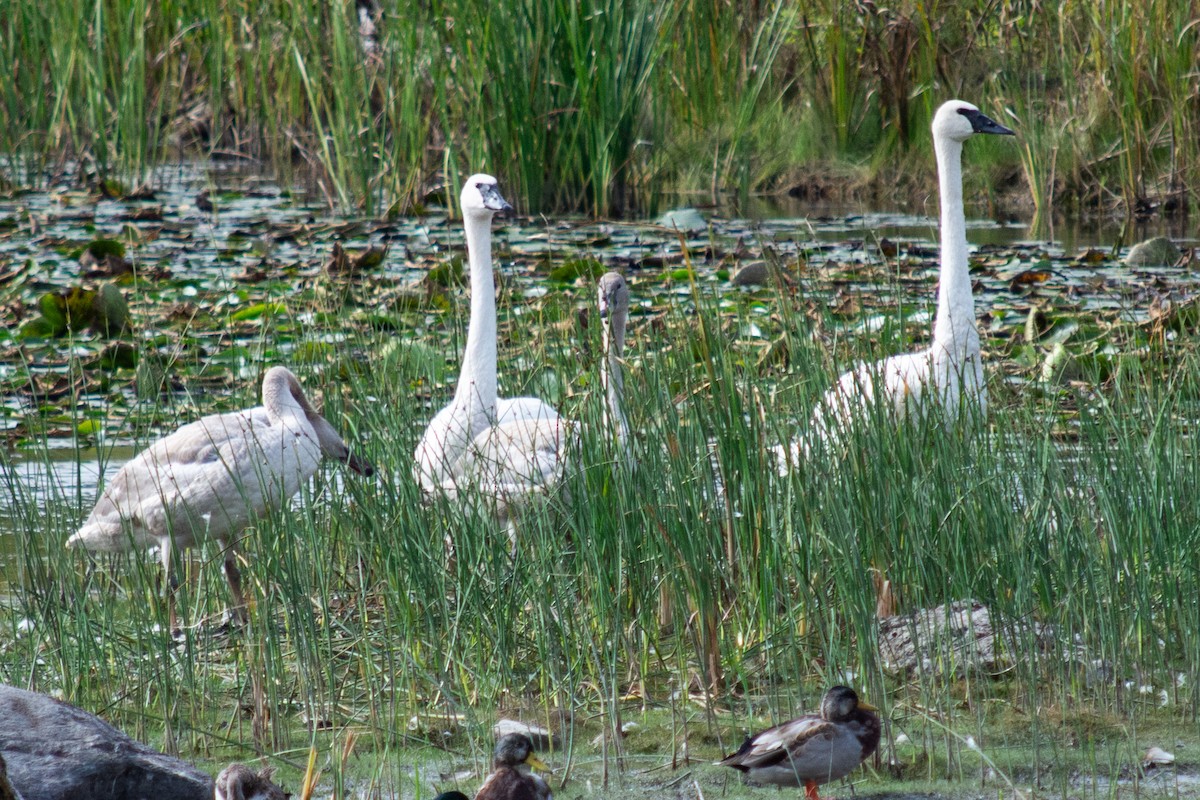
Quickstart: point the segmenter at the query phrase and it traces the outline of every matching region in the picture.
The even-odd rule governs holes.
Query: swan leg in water
[[[185,549],[204,539],[213,539],[222,547],[226,577],[233,595],[235,617],[246,613],[235,549],[236,539],[255,518],[287,501],[315,474],[323,457],[337,459],[363,475],[373,475],[373,466],[352,453],[333,427],[310,405],[294,375],[284,367],[272,367],[264,376],[262,390],[263,405],[246,410],[206,416],[156,441],[123,466],[104,489],[88,517],[66,545],[94,551],[126,551],[158,544],[161,550],[172,631],[178,630],[174,607],[175,577],[171,569],[175,549]]]
[[[939,177],[941,247],[937,314],[935,319],[931,346],[926,351],[895,356],[870,364],[861,364],[843,375],[815,407],[807,434],[802,440],[774,448],[782,474],[808,457],[814,445],[844,445],[850,428],[871,420],[873,410],[895,421],[925,410],[934,402],[952,423],[963,410],[982,418],[986,411],[986,389],[971,286],[962,191],[961,158],[963,143],[976,134],[1014,135],[1013,131],[982,114],[975,105],[952,99],[939,108],[931,124]]]

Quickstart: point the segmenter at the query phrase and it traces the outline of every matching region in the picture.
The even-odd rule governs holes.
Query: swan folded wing
[[[566,444],[573,428],[557,416],[553,418],[530,418],[513,420],[497,425],[481,434],[472,443],[471,451],[470,477],[484,492],[497,497],[535,492],[550,488],[560,480],[564,464]]]
[[[880,411],[895,415],[892,419],[899,420],[919,408],[930,373],[930,358],[928,352],[922,352],[891,357],[874,363],[862,363],[842,375],[834,386],[827,390],[814,411],[810,429],[825,444],[841,441],[851,427],[871,418]]]
[[[415,450],[414,474],[421,488],[429,494],[453,485],[464,470],[464,459],[474,438],[491,428],[488,416],[483,413],[477,413],[469,406],[452,403],[441,410],[428,425]]]
[[[205,534],[220,537],[244,527],[256,511],[291,496],[315,470],[320,457],[318,446],[305,435],[295,436],[285,424],[273,423],[263,408],[205,417],[154,443],[121,468],[105,490],[81,529],[67,541],[69,546],[80,545],[92,550],[119,551],[155,545],[159,536],[169,535],[183,544]]]
[[[498,426],[521,420],[553,421],[559,419],[559,414],[552,406],[538,398],[533,397],[497,398],[496,405],[496,418]]]

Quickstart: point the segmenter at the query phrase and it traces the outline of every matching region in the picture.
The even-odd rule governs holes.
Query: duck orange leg
[[[805,792],[806,800],[820,800],[817,789],[818,785],[816,781],[809,780],[805,782]]]

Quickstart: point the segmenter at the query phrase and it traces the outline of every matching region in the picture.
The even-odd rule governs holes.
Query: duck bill
[[[874,712],[878,712],[879,710],[877,707],[867,702],[860,699],[857,705],[857,709]]]
[[[551,771],[550,767],[535,754],[531,752],[526,761],[529,766],[540,771],[547,772]]]

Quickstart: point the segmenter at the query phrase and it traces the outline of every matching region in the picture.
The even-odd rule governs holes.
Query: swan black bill
[[[478,187],[483,198],[485,207],[491,210],[501,213],[513,212],[513,207],[503,198],[494,184],[479,183]]]
[[[974,132],[977,133],[1001,135],[1015,135],[1014,131],[998,123],[978,110],[970,109],[959,109],[958,113],[966,117],[971,124]]]
[[[355,472],[366,477],[372,477],[374,474],[374,467],[370,462],[349,452],[343,460],[346,465]]]

